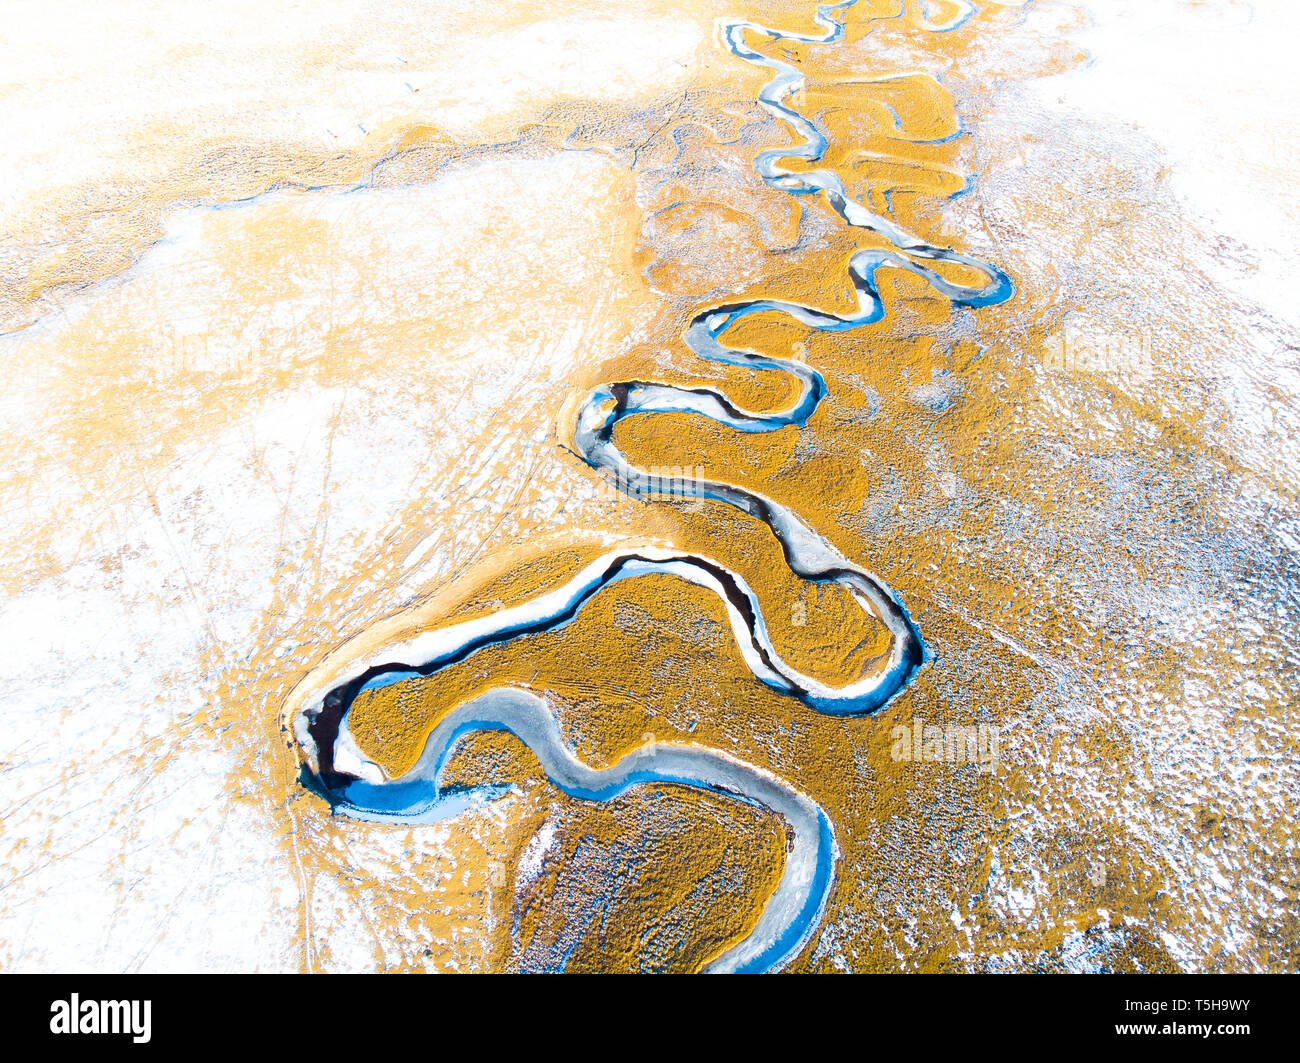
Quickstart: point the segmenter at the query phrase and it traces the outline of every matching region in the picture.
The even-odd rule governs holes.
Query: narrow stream
[[[811,584],[839,584],[888,629],[891,643],[882,667],[836,688],[800,674],[783,660],[770,641],[757,598],[741,576],[705,556],[660,549],[613,552],[589,564],[562,587],[479,619],[438,628],[374,654],[344,677],[332,676],[324,693],[310,675],[295,692],[286,714],[312,782],[344,814],[366,820],[425,822],[447,818],[499,791],[494,787],[444,793],[438,784],[441,770],[461,737],[477,731],[508,730],[533,751],[549,779],[570,796],[608,802],[636,786],[674,784],[706,789],[773,810],[791,825],[794,841],[780,881],[750,933],[706,966],[709,971],[777,970],[797,956],[823,919],[838,853],[833,829],[821,807],[785,781],[723,752],[692,744],[651,744],[632,752],[604,771],[585,766],[569,752],[545,699],[520,690],[495,689],[451,711],[429,736],[417,766],[394,780],[360,752],[348,729],[348,710],[360,692],[423,677],[469,657],[481,648],[569,624],[589,599],[616,582],[656,573],[673,575],[712,591],[723,601],[738,648],[756,678],[824,715],[876,713],[908,685],[930,657],[920,634],[899,597],[874,573],[853,563],[791,510],[760,494],[725,482],[682,482],[680,496],[724,501],[770,527],[792,572]],[[805,36],[738,20],[720,25],[721,40],[735,57],[775,72],[757,99],[801,139],[796,144],[763,152],[754,160],[757,173],[774,190],[796,195],[821,195],[847,225],[885,238],[892,249],[855,252],[845,268],[859,308],[844,317],[795,303],[762,299],[709,307],[696,314],[683,338],[701,359],[790,375],[800,385],[797,399],[785,410],[758,412],[738,408],[720,391],[633,380],[605,384],[588,395],[579,412],[572,449],[590,466],[635,495],[653,488],[651,474],[629,463],[613,441],[617,425],[630,417],[689,411],[741,432],[762,433],[805,424],[827,394],[823,376],[806,364],[724,345],[727,330],[753,314],[780,313],[816,331],[845,331],[880,321],[886,312],[875,277],[881,269],[901,269],[922,278],[956,305],[979,308],[1007,300],[1013,292],[1008,276],[986,263],[928,243],[851,198],[837,174],[807,167],[823,159],[829,143],[823,128],[785,103],[805,82],[795,66],[760,52],[754,40],[834,44],[844,39],[844,15],[858,0],[818,7],[815,20],[824,32]],[[978,270],[987,280],[977,287],[954,284],[933,267],[942,263]],[[919,28],[936,33],[954,29],[974,14],[974,6],[961,1],[949,22],[919,21]]]

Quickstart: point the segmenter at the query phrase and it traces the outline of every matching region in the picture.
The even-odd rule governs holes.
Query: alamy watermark
[[[1152,337],[1148,330],[1123,323],[1107,323],[1075,311],[1067,317],[1062,329],[1048,339],[1044,347],[1043,365],[1051,371],[1064,372],[1127,373],[1148,374],[1155,368]]]
[[[707,483],[702,466],[652,466],[644,470],[618,471],[608,468],[601,468],[598,473],[602,496],[617,501],[632,499],[648,502],[665,501],[687,501],[693,504],[697,503]]]
[[[83,1000],[74,992],[68,1000],[61,999],[51,1002],[50,1031],[55,1034],[130,1035],[135,1043],[148,1043],[151,1038],[151,1000]]]
[[[910,724],[899,724],[891,729],[891,758],[896,762],[919,762],[961,765],[976,765],[981,772],[994,773],[1000,768],[1000,729],[992,724],[928,724],[923,717],[914,717]]]

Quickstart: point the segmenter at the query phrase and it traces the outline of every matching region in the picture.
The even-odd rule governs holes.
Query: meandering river
[[[478,619],[435,628],[338,670],[322,666],[294,690],[285,719],[314,785],[344,814],[366,820],[424,822],[451,817],[495,790],[445,792],[439,781],[443,766],[462,737],[477,731],[508,730],[533,751],[550,781],[570,795],[593,801],[611,801],[636,786],[673,784],[710,790],[770,809],[788,822],[793,839],[781,878],[749,934],[711,961],[708,971],[776,970],[796,957],[820,924],[833,883],[837,849],[834,829],[822,808],[787,782],[721,751],[695,744],[648,743],[601,771],[585,765],[568,749],[548,702],[536,693],[495,689],[449,712],[429,735],[416,767],[394,779],[361,752],[348,729],[349,709],[360,693],[431,675],[491,645],[567,625],[593,596],[615,583],[652,574],[669,574],[710,590],[723,602],[741,655],[755,677],[819,713],[838,715],[876,713],[907,686],[929,659],[929,651],[902,601],[880,577],[846,557],[788,507],[762,494],[720,481],[686,481],[679,486],[683,496],[725,502],[769,527],[791,571],[809,584],[837,584],[888,630],[890,642],[882,663],[836,687],[800,673],[783,660],[769,637],[758,598],[739,574],[704,555],[661,549],[612,552],[592,562],[557,589]],[[625,459],[614,438],[621,421],[664,413],[691,413],[744,433],[763,433],[805,424],[827,394],[823,376],[805,363],[726,345],[727,331],[754,314],[782,315],[814,331],[845,331],[880,321],[887,310],[875,277],[883,269],[909,271],[958,306],[979,307],[1003,302],[1013,293],[1010,279],[996,267],[924,240],[854,199],[836,173],[816,167],[830,146],[824,128],[789,103],[805,82],[797,67],[762,50],[763,42],[837,43],[845,38],[845,16],[858,0],[818,7],[814,20],[822,32],[804,35],[737,20],[719,25],[721,43],[738,59],[774,71],[757,102],[791,129],[797,142],[760,153],[753,164],[769,188],[792,195],[822,196],[846,225],[884,239],[890,246],[856,251],[845,265],[845,279],[856,295],[857,311],[840,315],[783,300],[761,299],[704,307],[695,315],[682,338],[699,358],[791,377],[799,390],[786,409],[761,411],[741,409],[719,390],[628,379],[605,384],[588,394],[580,409],[571,448],[592,468],[635,495],[651,489],[653,476]],[[917,19],[918,31],[946,32],[971,17],[973,4],[955,3],[948,21]],[[983,283],[961,284],[943,275],[944,266],[979,273]]]

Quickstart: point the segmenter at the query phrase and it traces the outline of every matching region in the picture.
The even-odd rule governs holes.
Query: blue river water
[[[681,495],[725,502],[770,527],[792,572],[811,583],[840,585],[889,630],[891,644],[882,668],[836,688],[800,674],[784,662],[769,639],[757,597],[740,576],[708,557],[661,549],[616,552],[596,560],[558,589],[484,618],[440,628],[376,655],[321,691],[308,680],[286,715],[314,783],[343,814],[366,820],[421,822],[444,819],[502,792],[499,786],[445,792],[438,783],[442,768],[463,736],[480,731],[509,731],[533,751],[550,781],[570,796],[592,801],[611,801],[635,787],[673,784],[708,790],[772,810],[791,826],[794,839],[780,881],[750,933],[708,964],[710,971],[777,970],[797,957],[821,923],[831,892],[838,853],[834,829],[822,808],[784,780],[718,750],[691,744],[651,743],[601,771],[582,764],[568,749],[544,697],[523,690],[495,689],[448,713],[428,737],[419,764],[404,776],[392,780],[360,753],[348,730],[348,710],[358,694],[433,674],[489,645],[568,625],[591,597],[618,581],[655,573],[670,574],[711,590],[723,601],[742,656],[758,679],[823,714],[842,715],[878,712],[903,690],[930,658],[925,643],[900,598],[874,573],[852,562],[787,507],[760,494],[723,482],[683,482]],[[839,176],[827,170],[787,168],[791,159],[806,167],[820,162],[829,145],[824,129],[785,102],[804,84],[797,67],[761,52],[756,41],[797,41],[833,45],[845,36],[844,17],[859,0],[819,6],[814,19],[823,32],[804,36],[738,20],[721,26],[721,39],[734,57],[775,72],[757,101],[799,137],[794,144],[761,152],[753,165],[772,189],[795,195],[821,195],[847,225],[885,238],[892,248],[853,253],[845,270],[859,309],[844,316],[781,300],[761,299],[704,308],[691,320],[683,340],[702,359],[748,368],[782,372],[798,381],[799,394],[784,411],[741,410],[719,391],[629,380],[602,385],[588,395],[578,414],[572,448],[591,468],[610,475],[628,493],[643,493],[650,485],[650,474],[628,462],[613,441],[617,424],[632,417],[686,411],[742,432],[762,433],[805,424],[827,394],[823,375],[803,363],[727,346],[721,340],[735,324],[755,314],[783,314],[815,331],[842,332],[880,321],[887,311],[875,278],[882,269],[906,270],[958,305],[976,308],[1000,303],[1012,295],[1012,281],[996,267],[923,240],[851,198]],[[946,5],[957,13],[947,22],[921,21],[923,31],[946,32],[964,24],[976,8],[964,0]],[[975,287],[953,283],[934,267],[942,263],[972,268],[986,279]]]

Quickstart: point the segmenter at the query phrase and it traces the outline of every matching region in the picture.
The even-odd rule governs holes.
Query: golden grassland
[[[1045,381],[1036,364],[1062,308],[1016,268],[1004,239],[985,224],[978,250],[1015,271],[1021,294],[1006,307],[960,314],[919,280],[884,278],[890,318],[852,334],[807,334],[776,316],[750,319],[728,336],[735,344],[778,355],[798,353],[827,375],[830,397],[806,428],[745,437],[684,414],[635,419],[620,430],[619,444],[637,464],[688,465],[782,499],[851,556],[877,568],[905,597],[940,656],[912,690],[878,719],[838,720],[814,715],[753,680],[741,662],[717,602],[699,589],[656,576],[603,593],[567,628],[489,650],[426,681],[376,692],[355,705],[352,726],[362,749],[394,775],[411,766],[440,713],[493,686],[516,684],[547,692],[578,755],[596,767],[614,761],[651,735],[720,747],[794,781],[827,809],[845,846],[832,913],[849,913],[856,969],[949,969],[1016,948],[1050,969],[1071,934],[1094,931],[1097,907],[1111,912],[1115,932],[1104,945],[1114,967],[1153,970],[1173,966],[1147,925],[1178,925],[1166,873],[1121,826],[1088,809],[1041,764],[1018,764],[996,777],[890,762],[888,734],[893,723],[923,711],[940,720],[990,720],[1011,731],[1027,703],[1052,694],[1055,669],[997,644],[976,648],[986,616],[1007,630],[1032,611],[1039,644],[1076,647],[1085,659],[1104,660],[1114,634],[1094,629],[1063,601],[1037,606],[1021,565],[994,550],[969,566],[970,543],[997,544],[1004,513],[1019,502],[1077,525],[1098,502],[1086,487],[1035,469],[1025,456],[1046,426],[1024,416]],[[715,384],[751,408],[778,407],[790,398],[788,378],[698,363],[678,339],[711,274],[689,264],[708,261],[720,234],[749,240],[765,267],[729,297],[777,297],[844,312],[854,304],[844,278],[848,255],[870,242],[841,229],[823,203],[802,204],[829,236],[799,241],[800,212],[747,175],[716,201],[701,193],[688,167],[647,202],[624,201],[624,231],[644,234],[629,254],[617,251],[629,286],[647,285],[664,300],[652,324],[629,351],[581,370],[573,389],[621,378]],[[913,229],[967,250],[958,234],[944,234],[940,200],[961,188],[973,163],[969,137],[938,146],[912,142],[949,136],[959,127],[953,95],[927,74],[877,81],[813,74],[797,105],[820,118],[833,146],[827,158],[859,197]],[[883,630],[839,592],[809,590],[789,574],[767,530],[719,505],[624,504],[613,513],[585,512],[580,521],[635,541],[662,541],[721,560],[756,587],[778,646],[794,666],[829,681],[859,673],[885,648]],[[525,525],[517,548],[485,562],[484,573],[360,636],[366,644],[522,599],[561,581],[602,547],[533,550]],[[1042,853],[1050,885],[1041,910],[1023,922],[989,904],[990,855],[980,839],[1009,843],[1008,807],[1043,807],[1059,824]],[[590,969],[634,967],[641,945],[631,929],[657,925],[721,843],[703,830],[684,838],[655,899],[616,906],[611,927],[588,938],[572,962]],[[717,89],[701,92],[691,111],[709,116],[713,137],[690,125],[691,165],[720,164],[744,174],[755,147],[738,133],[752,74],[728,71],[732,100]],[[901,506],[945,505],[943,473],[923,456],[945,454],[961,497],[973,486],[984,497],[951,520],[908,529],[855,518],[889,487]],[[735,899],[723,894],[688,909],[699,946],[659,960],[670,967],[696,967],[737,933]],[[1119,720],[1102,717],[1071,737],[1083,761],[1102,761],[1117,788],[1136,764]],[[568,847],[582,837],[619,838],[637,854],[638,815],[627,809],[569,808]],[[1151,412],[1102,380],[1094,397],[1132,427],[1106,447],[1141,447],[1150,437]],[[514,898],[531,927],[581,910],[582,890],[536,895],[537,889]],[[1000,30],[986,24],[960,37],[923,39],[936,64],[979,68],[979,36]],[[731,825],[749,852],[752,897],[779,874],[779,856]],[[482,762],[467,778],[488,781],[508,739],[480,739],[465,759]],[[960,381],[960,397],[938,417],[916,394],[938,379]],[[675,143],[662,132],[637,149],[634,173],[673,153]],[[1095,223],[1075,217],[1078,228],[1141,226],[1137,213],[1115,216],[1113,204],[1082,204],[1107,213]],[[1181,411],[1156,423],[1192,448],[1205,446]],[[1050,74],[1078,61],[1078,52],[1052,45],[1032,73]],[[1075,448],[1097,448],[1085,421],[1051,426]],[[811,72],[821,69],[826,49],[787,48]],[[937,895],[957,902],[964,928],[926,903]],[[533,770],[528,791],[561,800]],[[807,601],[805,626],[790,623],[795,599]],[[560,110],[548,119],[555,129],[581,125]],[[903,126],[882,133],[885,103]],[[1108,868],[1103,884],[1088,876],[1097,859]],[[1085,565],[1068,554],[1039,563]],[[1047,188],[1044,212],[1062,210]],[[1178,474],[1180,446],[1165,458]],[[966,121],[978,143],[978,113]],[[1228,654],[1226,639],[1206,652]]]
[[[1180,386],[1043,370],[1043,355],[1067,312],[1113,297],[1127,277],[1121,250],[1159,242],[1193,280],[1145,276],[1140,313],[1164,330],[1170,360],[1246,330],[1241,316],[1209,322],[1179,301],[1195,286],[1197,230],[1178,216],[1156,173],[1098,151],[1084,160],[1092,187],[1123,168],[1123,194],[1085,194],[1046,164],[988,208],[981,188],[950,201],[973,178],[1002,173],[1043,134],[1000,115],[999,84],[1066,73],[1082,61],[1067,16],[1057,35],[1025,26],[1023,9],[989,4],[959,33],[923,34],[885,0],[853,10],[843,46],[780,45],[808,76],[794,104],[824,124],[832,146],[825,159],[858,198],[929,240],[989,259],[1015,277],[1018,294],[1003,307],[961,311],[915,278],[882,274],[887,319],[847,334],[810,334],[775,315],[750,318],[728,335],[729,343],[808,361],[825,375],[829,395],[807,426],[748,437],[685,414],[636,418],[619,428],[618,444],[636,465],[690,466],[779,500],[902,595],[937,658],[878,718],[823,718],[755,681],[740,659],[719,603],[699,588],[656,575],[603,591],[570,626],[482,651],[431,678],[362,695],[350,719],[359,747],[393,776],[411,767],[441,714],[494,685],[544,691],[578,757],[599,768],[651,738],[715,746],[788,779],[827,809],[842,850],[825,929],[796,969],[957,970],[1061,966],[1070,940],[1091,934],[1114,968],[1171,968],[1161,932],[1183,937],[1204,967],[1294,968],[1296,926],[1271,916],[1270,887],[1295,899],[1296,875],[1266,787],[1207,803],[1175,801],[1153,751],[1133,737],[1143,729],[1234,727],[1209,709],[1242,673],[1243,635],[1218,613],[1198,617],[1194,644],[1160,638],[1126,587],[1194,586],[1205,566],[1164,535],[1176,522],[1214,533],[1243,481],[1295,500],[1286,467],[1239,454],[1223,437],[1214,393],[1165,365]],[[723,4],[659,4],[704,29],[697,64],[631,105],[542,97],[488,123],[474,142],[396,117],[347,153],[269,146],[257,164],[217,139],[146,185],[54,195],[45,208],[64,227],[4,294],[15,321],[127,266],[157,237],[164,205],[323,185],[397,189],[580,149],[601,160],[576,213],[512,184],[457,234],[449,292],[428,307],[411,296],[380,314],[349,315],[350,304],[383,301],[392,244],[339,243],[330,220],[273,199],[253,219],[214,212],[201,222],[221,258],[207,283],[231,309],[292,300],[306,264],[346,263],[331,319],[205,353],[159,340],[150,309],[176,297],[162,279],[125,289],[50,337],[18,349],[10,369],[45,412],[32,426],[9,422],[10,445],[44,433],[5,489],[59,472],[68,512],[144,491],[193,437],[216,432],[280,389],[373,385],[452,418],[473,377],[478,338],[503,360],[571,320],[582,334],[574,366],[534,379],[462,444],[467,461],[487,463],[491,513],[449,548],[455,564],[411,593],[387,592],[419,545],[457,515],[433,510],[416,479],[381,540],[329,541],[330,510],[366,504],[321,486],[315,530],[268,560],[271,601],[236,653],[211,643],[209,708],[187,728],[231,736],[236,798],[266,812],[301,889],[299,938],[304,969],[340,967],[343,936],[373,939],[374,964],[391,969],[528,969],[567,949],[571,969],[698,968],[752,925],[782,869],[781,822],[715,796],[671,787],[596,806],[561,796],[513,739],[478,735],[452,761],[453,782],[515,784],[512,797],[446,825],[405,828],[346,821],[298,786],[298,758],[278,729],[283,700],[304,676],[321,683],[358,655],[430,626],[486,613],[557,585],[612,544],[663,543],[720,560],[756,589],[777,648],[795,668],[832,682],[868,671],[887,645],[884,629],[839,590],[810,588],[791,575],[767,529],[719,503],[612,501],[566,446],[574,397],[615,379],[716,386],[746,408],[780,408],[792,395],[788,377],[699,362],[680,342],[685,323],[708,303],[763,295],[843,312],[854,305],[844,266],[872,238],[846,229],[820,199],[780,196],[752,173],[753,155],[788,136],[753,103],[767,75],[721,54],[710,29]],[[997,773],[891,760],[890,728],[915,717],[1001,727],[1005,759]],[[1257,915],[1249,955],[1229,954],[1203,913],[1219,902],[1180,878],[1160,839],[1177,830],[1204,860],[1243,867],[1232,902]],[[11,528],[9,581],[57,571],[70,533],[92,550],[98,532],[43,515]],[[550,433],[541,452],[491,444],[512,419]],[[544,828],[557,839],[533,878],[519,871]],[[593,283],[555,283],[561,257],[579,255]],[[797,25],[787,4],[755,4],[750,18]],[[1264,670],[1280,635],[1261,634],[1244,648]],[[1123,545],[1132,515],[1149,531],[1136,553]],[[1117,463],[1147,490],[1114,486]]]

